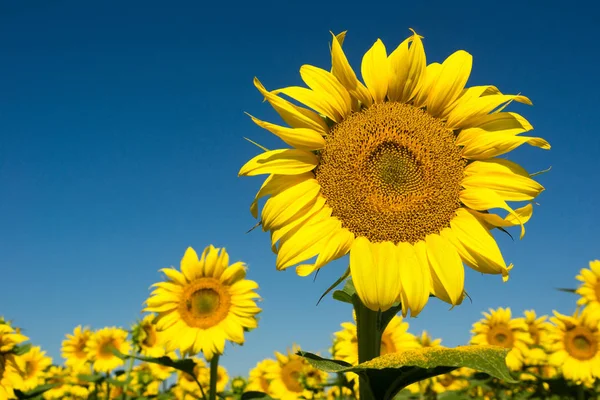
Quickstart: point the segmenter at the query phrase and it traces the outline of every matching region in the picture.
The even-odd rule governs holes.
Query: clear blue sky
[[[278,119],[251,84],[255,75],[269,88],[300,84],[299,67],[306,63],[329,68],[329,31],[349,30],[345,49],[357,71],[362,54],[380,37],[390,49],[410,34],[409,26],[424,36],[428,61],[440,61],[459,48],[474,54],[474,68],[469,84],[495,84],[505,93],[521,92],[532,99],[534,107],[516,105],[511,109],[524,114],[535,127],[534,133],[551,141],[552,151],[524,147],[510,156],[532,172],[552,167],[552,171],[538,178],[545,187],[522,242],[498,235],[506,260],[515,264],[510,281],[504,285],[499,277],[467,272],[466,288],[472,299],[454,310],[434,299],[419,317],[410,321],[413,333],[426,329],[450,346],[468,342],[470,327],[488,307],[509,306],[518,314],[531,307],[542,313],[573,311],[576,297],[555,291],[554,287],[575,287],[574,275],[592,259],[600,257],[598,155],[600,151],[598,120],[599,91],[596,10],[565,6],[563,2],[477,2],[384,2],[303,2],[207,2],[111,1],[56,1],[0,1],[0,313],[25,328],[33,343],[39,344],[60,362],[60,341],[76,324],[129,326],[139,315],[150,285],[163,278],[157,269],[178,264],[186,247],[225,246],[233,259],[249,263],[248,277],[259,282],[263,310],[259,329],[248,334],[245,347],[228,348],[222,363],[234,373],[244,373],[261,359],[296,342],[307,350],[325,351],[340,323],[351,318],[351,309],[328,298],[316,307],[318,297],[343,270],[348,259],[327,266],[315,280],[297,277],[293,271],[276,272],[267,234],[258,230],[245,234],[254,223],[248,208],[262,178],[237,178],[238,168],[258,150],[241,138],[246,135],[272,148],[279,142],[249,120],[244,111],[269,121]]]

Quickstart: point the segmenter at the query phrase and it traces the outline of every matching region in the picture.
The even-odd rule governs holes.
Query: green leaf
[[[32,390],[24,393],[18,390],[14,391],[18,399],[30,399],[34,398],[55,387],[59,384],[55,383],[53,384],[47,384],[38,386]]]
[[[32,345],[32,344],[27,343],[29,344],[21,345],[15,345],[13,348],[12,353],[18,356],[25,354],[31,349]]]
[[[188,359],[174,360],[167,356],[155,357],[149,357],[133,355],[126,355],[113,348],[112,351],[116,356],[124,360],[129,358],[133,358],[140,361],[144,361],[169,367],[176,369],[194,376],[194,368],[196,364],[192,359]]]
[[[262,399],[268,400],[269,399],[273,399],[265,393],[257,391],[248,391],[241,394],[241,400]]]
[[[576,293],[576,289],[566,288],[555,288],[556,290],[564,292],[572,293]]]
[[[334,299],[339,301],[348,303],[353,304],[353,297],[356,293],[356,291],[351,278],[348,278],[342,290],[338,290],[334,291],[333,296]]]
[[[111,378],[107,378],[106,381],[112,385],[115,386],[119,387],[123,387],[130,384],[133,378],[133,377],[130,376],[128,379],[124,380],[119,380]]]
[[[104,375],[98,374],[89,375],[87,374],[80,374],[79,376],[78,374],[78,379],[87,382],[96,383],[100,383],[104,381],[105,377]]]
[[[346,271],[322,294],[317,303],[317,305],[320,303],[323,298],[335,288],[345,279],[350,275],[350,268],[348,267]],[[335,292],[334,294],[334,300],[335,298]]]

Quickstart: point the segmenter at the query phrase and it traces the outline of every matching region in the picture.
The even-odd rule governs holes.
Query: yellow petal
[[[346,255],[350,249],[354,239],[354,235],[348,230],[344,228],[340,228],[336,230],[325,240],[325,244],[322,250],[317,257],[315,264],[309,264],[301,265],[296,268],[296,271],[299,276],[307,276],[330,262]]]
[[[319,92],[316,92],[307,88],[296,86],[292,86],[279,89],[273,92],[283,94],[292,98],[299,102],[304,104],[319,113],[329,118],[335,122],[340,122],[342,119],[341,115],[337,110],[330,97]]]
[[[292,236],[300,227],[320,221],[331,216],[332,209],[329,207],[325,207],[326,201],[324,197],[318,196],[311,209],[304,214],[299,215],[279,229],[273,230],[271,234],[272,251],[277,254],[277,247],[276,245],[278,241],[284,242],[288,238]]]
[[[324,120],[317,114],[312,111],[295,105],[271,92],[267,91],[256,77],[254,81],[255,86],[281,117],[287,124],[294,128],[305,128],[314,130],[322,135],[326,134],[329,130]]]
[[[325,243],[325,239],[336,229],[341,225],[340,221],[334,218],[328,218],[318,222],[302,226],[290,237],[281,243],[278,253],[276,263],[276,269],[282,270],[309,259],[320,253]]]
[[[446,124],[448,128],[458,129],[473,126],[473,122],[488,114],[502,105],[512,101],[515,101],[526,104],[531,105],[532,103],[527,97],[519,95],[508,95],[498,94],[473,98],[463,103],[458,105],[449,112]]]
[[[303,213],[309,210],[316,200],[321,188],[316,179],[309,179],[291,187],[269,198],[262,209],[261,218],[264,231],[274,229],[278,229],[299,213]]]
[[[300,73],[303,80],[312,90],[329,99],[329,103],[333,105],[337,112],[344,118],[352,111],[352,100],[348,92],[333,74],[323,69],[308,65],[303,65],[300,70]]]
[[[263,174],[296,175],[311,171],[318,165],[318,159],[314,154],[303,150],[293,149],[280,149],[261,153],[250,160],[241,168],[238,174],[240,176],[251,176]]]
[[[382,41],[378,39],[371,48],[364,54],[361,66],[361,73],[367,87],[372,96],[375,103],[382,102],[384,101],[387,93],[389,77],[389,70],[387,56],[385,47]]]
[[[355,73],[351,67],[342,49],[343,38],[337,37],[340,35],[333,37],[331,53],[332,59],[332,73],[346,89],[347,89],[351,96],[357,99],[363,104],[369,107],[372,103],[372,98],[369,91],[357,78]]]
[[[459,50],[451,55],[443,62],[438,76],[431,88],[427,100],[427,112],[435,117],[443,117],[446,110],[458,97],[464,88],[470,75],[472,64],[472,56],[463,50]]]
[[[232,285],[241,280],[245,278],[246,274],[246,268],[244,263],[240,262],[232,263],[228,268],[226,268],[223,272],[219,279],[222,284],[228,285]]]
[[[424,307],[428,301],[431,290],[431,279],[429,265],[426,263],[421,263],[413,246],[406,242],[401,242],[397,244],[398,250],[398,264],[402,289],[402,313],[405,318],[410,310],[412,318],[417,316]]]
[[[386,311],[396,302],[401,292],[401,284],[398,265],[396,248],[391,242],[373,243],[362,236],[354,240],[350,253],[350,267],[352,279],[357,293],[363,304],[368,308],[374,311]]]
[[[520,237],[522,239],[525,233],[524,224],[532,217],[533,208],[532,204],[528,204],[525,206],[514,210],[514,214],[509,214],[504,218],[501,217],[493,213],[485,213],[472,210],[468,210],[474,215],[490,227],[509,227],[519,225],[523,226]]]
[[[427,66],[423,75],[421,78],[422,83],[419,88],[418,92],[413,103],[414,107],[422,107],[426,105],[427,99],[432,88],[436,81],[441,70],[442,65],[438,63],[432,63]]]
[[[456,249],[448,240],[437,234],[431,234],[426,237],[427,255],[431,271],[433,286],[433,293],[439,298],[453,305],[457,305],[462,302],[464,289],[464,268],[460,257]]]
[[[389,101],[396,101],[405,103],[412,99],[418,92],[424,76],[426,67],[426,57],[423,45],[420,37],[413,30],[413,36],[407,39],[400,44],[396,50],[390,54],[389,58],[390,74],[389,73],[388,97]],[[412,43],[409,49],[409,42],[413,42]]]
[[[442,232],[442,236],[446,236],[444,232],[452,232],[446,238],[455,245],[463,261],[469,266],[475,270],[483,273],[494,274],[501,274],[508,277],[508,272],[512,267],[507,267],[499,248],[495,240],[491,234],[474,215],[464,209],[459,209],[454,217],[451,221],[451,229],[446,229]]]
[[[159,271],[165,274],[165,275],[169,280],[181,285],[183,285],[187,283],[185,276],[180,272],[173,268],[164,268]]]
[[[318,150],[324,148],[325,144],[325,141],[321,134],[312,129],[306,128],[291,128],[273,124],[260,120],[249,114],[248,114],[254,123],[263,128],[269,131],[280,138],[289,145],[298,149],[305,150]]]
[[[188,247],[182,259],[180,264],[180,268],[182,272],[185,276],[188,281],[194,280],[196,278],[199,271],[198,264],[199,261],[198,256],[194,249],[192,247]]]
[[[512,208],[508,206],[504,199],[494,191],[490,189],[469,187],[464,189],[460,193],[460,201],[466,206],[477,211],[486,211],[491,209],[498,208],[508,211],[512,215],[520,222],[521,228],[521,238],[524,234],[524,226],[519,217]]]
[[[270,196],[286,190],[288,188],[308,179],[314,179],[314,174],[310,172],[297,175],[270,175],[263,183],[251,205],[250,209],[253,216],[257,219],[258,205],[258,201],[265,196]]]

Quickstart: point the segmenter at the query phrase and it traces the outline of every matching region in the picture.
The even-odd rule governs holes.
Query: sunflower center
[[[500,324],[490,327],[487,336],[488,344],[500,346],[507,348],[512,348],[514,341],[514,335],[511,329],[507,326],[503,324]]]
[[[227,317],[231,304],[231,296],[228,291],[227,286],[223,285],[220,281],[214,278],[203,277],[192,282],[186,286],[182,295],[179,307],[179,311],[182,318],[189,326],[203,329],[207,329],[217,324]]]
[[[598,341],[595,335],[590,329],[583,326],[577,326],[566,333],[564,342],[566,351],[573,357],[580,360],[588,360],[594,357],[598,351]]]
[[[443,386],[445,387],[449,387],[455,380],[454,376],[453,376],[450,374],[445,374],[438,378],[438,382]]]
[[[530,326],[529,324],[529,332],[535,345],[539,345],[540,343],[540,336],[539,329],[535,324],[531,324]]]
[[[6,362],[5,356],[0,353],[0,379],[1,381],[4,374]]]
[[[114,357],[113,349],[118,349],[119,345],[119,344],[115,339],[111,338],[105,340],[101,343],[99,347],[98,354],[99,358],[106,359]]]
[[[298,359],[293,359],[281,367],[281,378],[286,387],[289,391],[298,393],[303,392],[303,388],[300,382],[300,376],[303,369],[304,369],[304,365],[302,361]]]
[[[411,105],[390,102],[374,105],[363,111],[354,113],[332,128],[320,157],[320,162],[315,174],[334,216],[340,219],[343,225],[357,236],[364,236],[373,242],[389,241],[414,243],[425,238],[428,234],[437,233],[447,226],[460,206],[459,196],[465,163],[459,148],[455,143],[455,134],[442,121]]]
[[[87,354],[85,351],[86,344],[88,339],[88,337],[81,337],[74,347],[74,353],[77,359],[83,359],[87,358]]]
[[[395,353],[397,350],[393,342],[389,336],[387,335],[383,335],[381,341],[380,350],[380,354],[382,355],[390,353]]]
[[[596,297],[597,300],[600,301],[600,281],[598,281],[595,286],[594,289]]]

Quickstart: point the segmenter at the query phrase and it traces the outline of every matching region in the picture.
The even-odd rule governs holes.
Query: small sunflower
[[[244,392],[246,387],[248,384],[247,380],[243,377],[239,376],[238,377],[234,377],[231,382],[231,387],[233,392],[239,394]]]
[[[132,333],[132,340],[142,354],[151,357],[159,357],[165,355],[165,347],[163,346],[162,333],[158,332],[156,328],[154,315],[148,315],[143,318],[143,320],[133,326]]]
[[[270,381],[267,377],[269,373],[277,362],[272,359],[266,359],[257,363],[257,364],[254,368],[250,370],[249,375],[248,385],[246,386],[245,391],[257,391],[265,393],[271,396],[272,394],[270,390]]]
[[[431,387],[434,392],[439,394],[450,391],[458,391],[469,387],[469,382],[466,378],[472,374],[472,370],[465,368],[459,368],[449,373],[437,376],[432,379],[432,385]]]
[[[506,281],[511,265],[507,266],[490,230],[520,225],[522,238],[525,224],[532,215],[532,204],[514,210],[506,201],[531,201],[544,190],[520,165],[499,157],[525,143],[545,149],[551,148],[544,139],[519,135],[534,128],[519,114],[501,111],[512,101],[531,104],[527,96],[503,94],[493,85],[466,87],[472,65],[472,55],[459,49],[442,63],[427,63],[421,36],[414,32],[389,55],[382,41],[378,39],[362,58],[361,72],[365,85],[358,80],[342,49],[345,33],[333,37],[331,48],[332,71],[308,65],[300,67],[300,74],[308,88],[295,86],[269,91],[255,78],[254,85],[289,126],[274,125],[251,116],[254,123],[279,137],[292,148],[267,150],[248,161],[239,171],[240,176],[268,175],[250,207],[252,215],[258,218],[258,199],[268,197],[259,218],[264,231],[270,231],[273,250],[277,253],[276,268],[282,270],[297,265],[297,275],[306,276],[350,252],[350,271],[358,294],[364,304],[372,310],[386,310],[401,299],[403,316],[419,314],[431,294],[453,305],[460,304],[464,296],[464,263],[479,272],[502,275]],[[281,94],[307,106],[303,108],[284,99]],[[490,211],[497,209],[508,212],[504,218]]]
[[[426,332],[428,331],[423,331],[421,335],[416,337],[416,339],[420,347],[441,347],[441,343],[442,339],[438,338],[439,339],[434,339]]]
[[[202,351],[206,359],[210,360],[216,354],[222,354],[227,340],[240,344],[244,344],[244,330],[252,329],[257,327],[256,315],[261,311],[256,304],[256,300],[260,296],[253,291],[259,287],[256,282],[245,279],[246,271],[244,262],[237,262],[229,265],[229,257],[225,249],[216,248],[211,245],[204,250],[200,258],[192,248],[188,248],[181,262],[181,272],[173,268],[160,270],[167,276],[167,281],[154,284],[155,288],[147,302],[146,312],[158,312],[155,322],[158,331],[162,332],[167,348],[176,349],[188,354],[197,354]]]
[[[154,363],[148,363],[147,366],[152,376],[158,380],[162,381],[168,379],[175,371],[173,368],[166,366]],[[165,355],[173,360],[177,359],[176,353],[172,352]]]
[[[51,366],[46,373],[46,384],[50,384],[55,385],[50,389],[43,393],[43,398],[47,400],[52,400],[61,399],[67,396],[70,386],[70,376],[69,371],[65,368],[61,366]]]
[[[39,346],[33,346],[29,351],[22,355],[15,357],[20,370],[23,381],[19,388],[21,391],[26,392],[31,390],[44,383],[44,372],[52,363],[52,358],[47,356],[45,351],[42,351]]]
[[[193,356],[192,360],[194,361],[195,365],[193,370],[194,374],[193,376],[187,373],[177,370],[177,385],[181,388],[183,393],[191,394],[200,398],[202,392],[200,389],[196,380],[201,384],[203,392],[207,393],[209,388],[209,382],[206,382],[204,378],[208,370],[205,363],[202,359]]]
[[[313,367],[302,357],[295,354],[301,349],[294,344],[292,351],[285,354],[275,352],[277,362],[271,365],[267,377],[270,381],[269,387],[273,397],[281,400],[312,399],[314,396],[316,386],[321,385],[326,381],[328,374]]]
[[[530,348],[525,357],[525,364],[533,366],[540,366],[547,363],[547,355],[546,350],[548,346],[548,338],[553,326],[547,321],[548,316],[537,317],[535,310],[524,310],[525,319],[532,342]]]
[[[85,364],[88,360],[88,355],[85,349],[86,345],[92,334],[92,331],[87,327],[83,327],[80,325],[74,328],[73,334],[66,334],[67,339],[62,342],[61,354],[65,360],[65,365],[77,368]]]
[[[517,318],[513,319],[510,308],[499,308],[496,310],[490,309],[488,313],[483,313],[485,318],[474,324],[471,332],[475,335],[471,338],[471,344],[478,345],[494,345],[504,347],[510,349],[506,358],[506,364],[512,370],[518,370],[522,367],[524,360],[524,355],[527,354],[529,347],[532,343],[527,326],[523,318]]]
[[[595,260],[589,262],[589,269],[581,269],[579,275],[575,278],[582,282],[582,283],[576,291],[580,296],[577,305],[590,307],[596,309],[600,309],[600,260]]]
[[[14,389],[22,386],[22,375],[23,371],[20,369],[13,351],[16,345],[17,345],[29,339],[25,336],[17,332],[5,321],[0,322],[0,400],[15,398]]]
[[[216,390],[218,394],[224,392],[228,382],[229,382],[229,376],[225,367],[219,365],[217,369],[217,377]],[[210,368],[205,368],[200,370],[198,378],[200,382],[203,386],[208,388],[210,384]]]
[[[131,350],[131,346],[127,339],[128,333],[124,329],[113,327],[105,327],[93,333],[89,339],[86,346],[86,350],[88,357],[92,362],[95,371],[108,373],[115,368],[124,364],[124,361],[113,353],[113,348],[124,354],[128,354]]]
[[[576,382],[589,381],[600,377],[600,310],[585,308],[580,313],[576,313],[572,316],[563,315],[555,311],[551,321],[556,325],[550,337],[550,352],[549,363],[554,366],[560,367],[565,378]]]
[[[382,355],[390,353],[395,353],[407,349],[412,349],[421,347],[419,343],[414,335],[408,332],[409,324],[400,317],[395,315],[389,323],[382,335],[380,353]],[[356,324],[351,322],[345,322],[341,324],[343,330],[334,333],[334,342],[333,351],[336,359],[344,361],[354,365],[358,365],[358,341]]]

